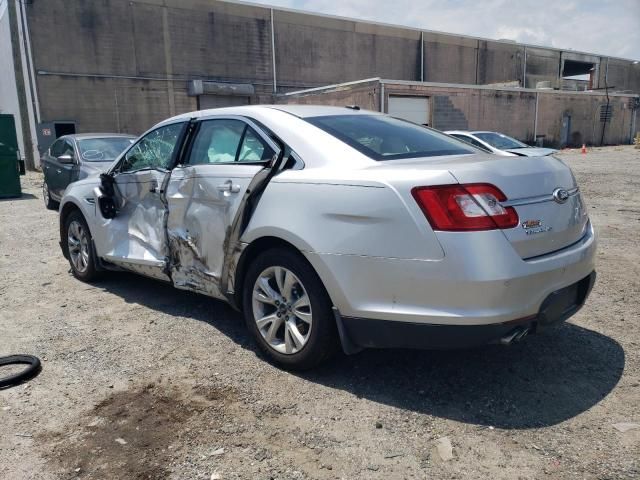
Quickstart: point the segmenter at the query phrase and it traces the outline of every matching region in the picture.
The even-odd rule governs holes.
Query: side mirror
[[[73,156],[70,154],[64,154],[59,156],[58,155],[57,160],[61,163],[66,164],[70,164],[74,162]]]

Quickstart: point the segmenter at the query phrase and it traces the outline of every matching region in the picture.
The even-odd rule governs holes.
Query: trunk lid
[[[550,253],[566,247],[580,240],[586,233],[588,218],[581,196],[570,168],[561,161],[551,156],[539,157],[511,157],[479,154],[470,155],[383,162],[383,169],[439,170],[446,169],[460,184],[487,183],[497,187],[508,197],[503,206],[513,206],[518,214],[519,224],[516,228],[501,230],[521,258],[526,259]],[[560,190],[565,191],[560,195],[553,193]],[[416,187],[420,181],[416,180]]]

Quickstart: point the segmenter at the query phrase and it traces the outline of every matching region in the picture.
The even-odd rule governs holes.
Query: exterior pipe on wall
[[[527,63],[527,48],[528,47],[524,46],[524,50],[523,69],[523,74],[522,87],[526,89],[526,83]]]
[[[39,119],[39,107],[37,99],[34,95],[35,81],[32,69],[33,65],[29,61],[27,48],[29,44],[27,36],[23,2],[16,0],[12,4],[8,4],[10,18],[13,18],[12,24],[16,31],[12,36],[12,44],[17,47],[14,53],[14,61],[16,68],[16,82],[19,90],[18,94],[20,105],[20,116],[22,127],[22,135],[23,141],[25,162],[27,170],[34,170],[40,167],[40,158],[38,147],[36,128],[36,123]]]
[[[424,32],[421,32],[420,39],[420,60],[421,58],[420,65],[420,81],[424,83]]]
[[[32,54],[28,21],[23,2],[18,0],[22,25],[23,38],[25,47],[24,52],[27,60],[30,88],[32,92],[32,99],[34,107],[36,122],[40,123],[41,121],[39,101],[37,90],[37,85],[35,80],[35,76],[33,64],[33,58]]]
[[[534,144],[538,145],[537,144],[537,135],[538,115],[538,99],[539,95],[537,91],[535,95],[534,126]]]
[[[274,24],[274,11],[272,7],[270,10],[271,38],[272,61],[273,77],[273,94],[277,93],[277,86],[276,63],[275,41]]]

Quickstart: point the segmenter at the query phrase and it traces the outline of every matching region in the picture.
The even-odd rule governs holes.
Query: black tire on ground
[[[282,248],[274,248],[261,253],[250,265],[246,274],[243,287],[243,312],[247,326],[259,347],[274,363],[283,368],[291,370],[308,370],[330,359],[339,350],[339,342],[335,320],[332,309],[332,303],[320,279],[312,267],[300,253]],[[313,322],[307,343],[298,352],[291,354],[281,353],[275,350],[262,336],[256,324],[253,312],[253,289],[258,276],[269,267],[283,267],[291,271],[299,280],[307,292],[310,302],[313,318]]]
[[[43,183],[43,198],[45,205],[46,208],[50,210],[58,210],[59,205],[60,204],[51,198],[50,190],[45,180]]]
[[[69,261],[73,275],[80,280],[86,282],[91,282],[97,280],[102,273],[96,269],[96,262],[91,233],[84,217],[79,210],[75,210],[66,217],[64,224],[64,232],[63,241],[67,242],[65,248],[67,248]],[[79,223],[87,236],[88,248],[88,260],[86,269],[82,270],[78,269],[72,260],[72,254],[70,250],[69,239],[69,227],[74,221]]]
[[[0,367],[15,364],[24,364],[29,365],[25,369],[18,373],[5,377],[0,377],[0,389],[19,384],[33,377],[39,373],[41,365],[40,361],[37,357],[29,355],[11,355],[13,356],[0,357]]]

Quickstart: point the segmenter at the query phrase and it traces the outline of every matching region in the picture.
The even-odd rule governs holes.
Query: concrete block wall
[[[427,96],[431,98],[432,119],[432,127],[441,130],[496,130],[511,134],[517,138],[533,141],[534,135],[535,101],[535,93],[495,89],[479,89],[438,86],[427,86],[418,84],[404,85],[389,83],[385,83],[385,95],[416,95]]]
[[[558,76],[563,58],[579,58],[582,54],[474,38],[295,12],[287,10],[211,0],[32,0],[24,3],[29,23],[36,81],[43,121],[74,120],[81,131],[118,130],[139,133],[161,119],[197,107],[196,99],[186,97],[186,83],[192,79],[252,84],[256,93],[250,103],[270,101],[276,79],[278,93],[372,77],[461,84],[484,84],[515,81],[533,88],[538,81],[547,80],[556,88],[560,87]],[[598,84],[604,76],[601,62],[608,62],[608,84],[640,93],[640,66],[623,60],[588,56],[598,62]],[[454,108],[473,116],[479,105],[489,105],[492,101],[466,100],[464,108],[456,103],[462,101],[450,96]],[[450,124],[461,124],[461,118],[451,111]],[[115,104],[113,99],[121,96],[133,104]],[[359,98],[357,103],[369,105],[376,101]],[[100,105],[100,110],[91,111],[91,105]],[[495,99],[495,105],[506,105]],[[275,47],[272,51],[272,32]]]
[[[380,108],[380,85],[378,81],[368,82],[354,86],[341,87],[328,91],[322,90],[318,92],[310,92],[306,94],[290,96],[284,95],[276,97],[275,103],[286,104],[290,103],[312,105],[317,104],[324,105],[339,106],[356,105],[363,109],[378,111]]]
[[[570,144],[574,146],[579,146],[583,144],[592,145],[609,144],[624,144],[629,143],[633,137],[631,130],[633,119],[633,112],[629,107],[629,97],[610,96],[610,103],[612,110],[612,119],[605,125],[600,119],[600,110],[607,104],[606,95],[590,96],[564,96],[547,94],[539,96],[538,123],[538,134],[545,134],[545,142],[551,145],[558,145],[560,141],[561,122],[564,115],[569,115],[571,119]],[[604,125],[604,139],[602,135]]]
[[[515,44],[484,41],[480,40],[478,43],[477,81],[473,83],[482,85],[499,82],[518,81],[522,86],[524,53],[524,47]]]
[[[187,96],[187,80],[198,78],[214,78],[228,81],[253,83],[259,100],[272,91],[272,73],[269,10],[244,5],[196,0],[93,1],[38,0],[26,5],[32,37],[34,65],[43,121],[75,120],[79,131],[119,131],[139,134],[157,122],[170,116],[197,108],[197,98]]]
[[[558,148],[564,146],[601,145],[602,123],[600,119],[600,107],[606,104],[606,96],[593,94],[490,88],[457,87],[415,82],[396,82],[385,80],[382,84],[377,81],[370,81],[277,97],[281,103],[294,103],[340,105],[355,104],[371,110],[380,110],[379,104],[380,90],[384,89],[384,111],[387,111],[389,95],[430,97],[431,103],[432,127],[442,130],[486,130],[502,132],[532,145],[540,135],[545,146]],[[633,111],[629,106],[634,97],[627,95],[609,95],[612,108],[612,119],[606,124],[603,144],[628,144],[632,138]],[[562,144],[562,120],[565,115],[571,116],[571,125],[567,145]]]
[[[463,95],[459,95],[455,94],[437,95],[432,96],[432,126],[443,131],[452,130],[469,130],[469,121],[465,112],[467,105],[467,98]]]
[[[46,101],[41,104],[42,119],[68,120],[76,122],[78,133],[97,132],[123,132],[140,134],[159,121],[179,112],[191,111],[197,109],[196,98],[187,96],[186,83],[169,88],[168,82],[162,81],[137,80],[85,77],[69,78],[52,75],[39,77],[39,84],[41,91],[46,92]],[[171,97],[173,108],[168,99]]]
[[[477,40],[473,39],[434,33],[424,33],[424,81],[434,82],[451,83],[475,84],[477,79]],[[384,78],[398,78],[385,76]]]
[[[550,81],[551,88],[560,88],[559,70],[560,60],[560,52],[558,51],[536,48],[527,47],[526,52],[526,70],[525,75],[526,77],[525,88],[536,88],[537,82]]]
[[[274,22],[277,82],[286,85],[317,86],[346,82],[379,76],[417,80],[420,74],[420,32],[398,28],[371,25],[363,22],[352,21],[307,15],[293,12],[274,10]]]

